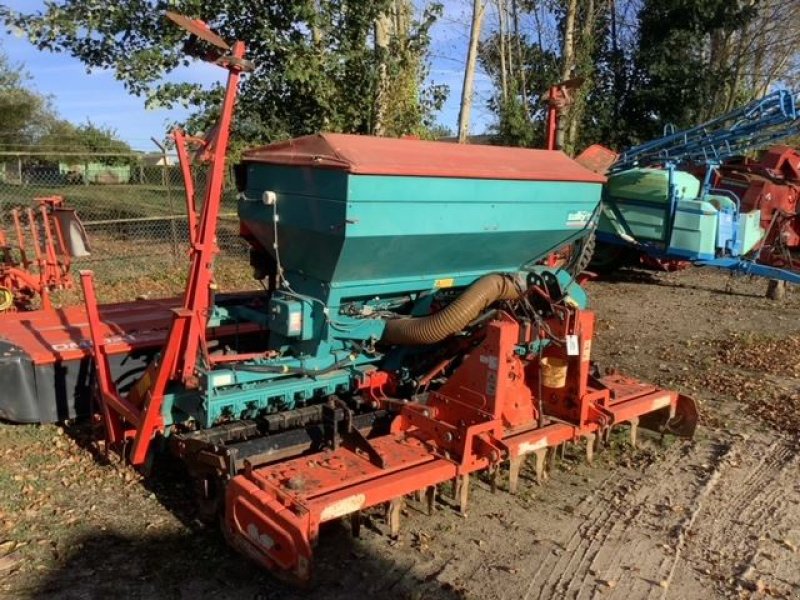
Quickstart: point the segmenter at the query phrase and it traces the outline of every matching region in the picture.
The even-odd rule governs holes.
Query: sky
[[[12,63],[23,65],[31,77],[29,86],[50,97],[54,107],[60,116],[74,123],[83,123],[90,119],[94,124],[110,127],[136,150],[156,150],[152,137],[162,141],[169,123],[182,120],[189,114],[186,109],[145,109],[143,98],[130,95],[110,71],[96,70],[89,73],[79,60],[65,54],[38,51],[23,35],[9,34],[3,30],[0,34],[0,44]],[[469,8],[472,4],[471,0],[444,0],[444,15],[433,28],[430,55],[430,82],[449,85],[450,92],[447,102],[437,118],[440,123],[455,131],[457,127],[458,113],[469,34]],[[483,133],[491,124],[494,118],[485,106],[491,91],[491,84],[486,74],[478,73],[476,77],[471,133]],[[169,75],[168,80],[210,84],[219,78],[220,69],[199,61],[189,67],[177,70]],[[4,0],[3,4],[15,10],[24,11],[34,10],[45,4],[40,0]]]

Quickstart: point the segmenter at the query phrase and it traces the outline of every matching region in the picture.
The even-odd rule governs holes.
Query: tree
[[[542,101],[543,94],[553,84],[560,80],[560,62],[558,54],[545,46],[541,36],[531,37],[522,33],[518,25],[518,18],[514,18],[515,2],[512,6],[512,21],[516,24],[511,28],[503,26],[488,36],[479,46],[479,55],[482,67],[494,82],[496,90],[489,102],[489,107],[498,117],[493,129],[496,143],[503,145],[531,147],[541,146],[544,134],[545,107]],[[513,61],[514,71],[506,71]],[[513,48],[515,56],[513,60],[509,59]]]
[[[72,162],[91,161],[109,165],[122,164],[129,164],[133,159],[133,152],[130,146],[119,138],[114,130],[94,124],[90,121],[77,126],[67,121],[54,119],[49,126],[47,131],[36,143],[35,149],[42,153],[44,160],[54,162]]]
[[[585,79],[562,123],[567,152],[578,152],[591,143],[602,143],[617,149],[661,136],[667,123],[682,128],[700,123],[765,94],[774,85],[793,85],[800,81],[800,51],[797,44],[800,3],[781,0],[518,0],[496,0],[500,17],[481,45],[481,62],[497,88],[488,105],[497,116],[495,130],[501,143],[520,144],[541,143],[544,114],[541,92],[561,80],[577,76]],[[523,19],[524,26],[511,26],[502,11],[510,7],[513,22]],[[519,46],[515,55],[509,49]]]
[[[28,77],[22,67],[10,65],[6,55],[0,52],[0,149],[4,151],[26,149],[32,141],[39,137],[52,121],[54,117],[47,98],[25,86]]]
[[[465,143],[468,139],[470,123],[475,71],[478,57],[478,50],[484,14],[486,6],[484,0],[474,0],[473,7],[468,50],[463,82],[458,124],[458,143]]]
[[[198,85],[165,81],[163,75],[189,63],[181,47],[185,34],[162,18],[166,8],[205,20],[226,39],[244,40],[256,70],[243,80],[234,135],[239,142],[261,142],[324,130],[369,133],[378,129],[387,135],[419,132],[442,101],[441,88],[419,93],[429,30],[441,7],[431,3],[418,19],[391,32],[388,46],[374,47],[375,24],[398,11],[396,0],[267,0],[249,3],[232,0],[121,0],[98,7],[96,0],[53,0],[41,12],[19,13],[1,9],[7,24],[24,31],[39,49],[71,53],[90,68],[111,69],[132,93],[143,96],[149,105],[172,106],[178,103],[196,108],[188,127],[199,131],[212,124],[222,91],[219,85],[206,89]],[[402,80],[406,94],[386,94],[386,81]]]
[[[702,122],[727,110],[734,104],[725,97],[725,82],[734,77],[735,64],[729,60],[728,41],[736,31],[744,31],[757,14],[756,4],[718,0],[644,0],[638,17],[639,39],[635,57],[634,85],[636,89],[628,106],[627,120],[639,139],[646,140],[660,135],[666,123],[673,124],[680,129]]]

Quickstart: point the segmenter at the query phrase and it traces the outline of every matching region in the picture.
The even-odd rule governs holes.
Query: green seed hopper
[[[577,165],[562,153],[555,152],[332,134],[324,134],[283,142],[248,152],[244,158],[246,189],[238,208],[245,235],[260,252],[265,262],[276,261],[269,268],[280,267],[291,286],[319,294],[320,299],[333,290],[340,294],[368,295],[388,290],[406,292],[468,284],[487,272],[516,270],[582,235],[598,204],[603,178]]]

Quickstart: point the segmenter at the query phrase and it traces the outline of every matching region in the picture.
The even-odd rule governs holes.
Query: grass
[[[64,197],[69,206],[76,208],[84,221],[124,219],[131,219],[185,214],[184,190],[182,184],[171,186],[132,184],[87,185],[13,185],[0,183],[0,212],[4,212],[9,208],[15,206],[28,206],[31,198],[58,195]],[[235,193],[231,190],[225,194],[223,201],[223,212],[235,211]]]

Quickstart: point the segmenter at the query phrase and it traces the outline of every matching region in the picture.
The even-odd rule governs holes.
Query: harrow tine
[[[362,521],[362,511],[358,510],[350,514],[350,521],[352,536],[355,538],[360,538],[360,533]]]
[[[537,484],[542,485],[547,478],[546,469],[546,463],[548,451],[548,447],[544,447],[533,451],[534,456],[535,474]]]
[[[435,505],[437,489],[435,485],[431,486],[428,486],[425,491],[425,495],[427,514],[432,516],[435,510]]]
[[[634,417],[629,419],[630,425],[630,438],[632,448],[637,448],[638,435],[639,419],[638,417]]]
[[[490,481],[490,488],[492,493],[495,494],[497,491],[499,482],[500,474],[499,464],[495,464],[490,468],[488,473]]]
[[[458,476],[457,499],[460,513],[462,516],[466,516],[469,496],[470,476],[469,474],[466,474]]]
[[[594,455],[594,449],[596,437],[596,433],[586,433],[585,436],[587,441],[586,446],[586,460],[588,465],[593,465]]]
[[[607,447],[610,445],[612,429],[612,426],[608,426],[603,428],[602,437],[602,443],[603,447]]]
[[[547,460],[547,467],[546,478],[548,473],[554,472],[556,464],[556,457],[560,447],[561,451],[561,458],[563,461],[564,454],[564,450],[565,444],[561,444],[559,445],[548,449]]]
[[[605,444],[606,434],[607,428],[598,428],[594,442],[594,450],[595,454],[599,454],[605,448]]]
[[[509,477],[508,490],[511,495],[516,494],[518,490],[519,478],[520,471],[524,461],[524,455],[509,458]]]
[[[387,518],[390,531],[390,537],[395,540],[399,537],[401,517],[402,511],[405,505],[405,499],[401,496],[390,501],[387,513]]]

